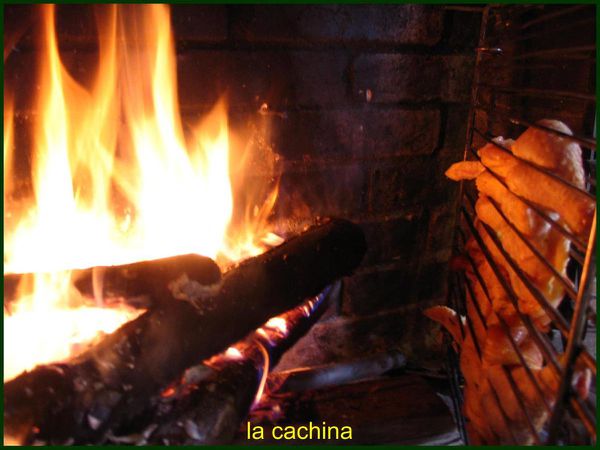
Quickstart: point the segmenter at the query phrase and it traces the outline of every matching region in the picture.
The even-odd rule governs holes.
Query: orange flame
[[[274,190],[241,229],[232,229],[230,223],[234,207],[233,190],[230,178],[230,133],[224,101],[220,102],[189,133],[185,133],[178,107],[175,53],[168,6],[156,5],[111,5],[100,10],[98,26],[98,64],[93,81],[87,86],[73,79],[61,60],[54,23],[55,11],[52,5],[43,5],[42,48],[40,66],[40,89],[35,108],[40,113],[33,130],[32,175],[33,192],[21,213],[5,229],[5,273],[39,273],[25,278],[20,287],[21,297],[4,317],[5,380],[37,364],[65,358],[72,354],[74,344],[90,341],[101,332],[110,332],[140,313],[123,307],[110,309],[89,306],[72,291],[70,269],[120,264],[193,252],[228,261],[261,253],[265,247],[260,239],[274,240],[266,225],[278,192]],[[4,100],[5,219],[20,210],[7,194],[11,189],[14,142],[12,102]]]

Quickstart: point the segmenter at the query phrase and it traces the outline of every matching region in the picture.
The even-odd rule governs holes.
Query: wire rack
[[[551,177],[563,186],[596,201],[595,149],[596,107],[595,92],[596,66],[595,23],[596,11],[593,5],[562,6],[520,5],[516,6],[489,6],[482,8],[482,20],[473,84],[464,160],[479,160],[477,150],[487,143],[512,154],[508,148],[493,139],[497,136],[516,138],[530,126],[580,144],[585,166],[586,184],[584,189],[524,159],[519,161]],[[594,388],[585,400],[571,387],[576,365],[590,370],[595,387],[596,369],[595,347],[596,295],[595,247],[596,217],[595,210],[589,238],[584,239],[567,228],[551,213],[523,197],[516,196],[530,209],[571,242],[566,275],[545,258],[536,245],[509,220],[497,203],[490,199],[494,208],[514,233],[564,288],[565,295],[559,307],[553,306],[504,248],[494,229],[482,222],[480,227],[476,227],[475,203],[477,194],[473,181],[463,181],[460,187],[455,238],[455,254],[465,256],[470,269],[483,289],[487,300],[491,302],[484,278],[466,250],[468,240],[475,241],[516,311],[519,319],[541,352],[546,366],[550,366],[560,381],[554,402],[548,400],[511,333],[509,324],[499,315],[499,323],[539,395],[540,405],[546,409],[548,419],[542,428],[530,415],[508,367],[503,369],[536,444],[559,443],[596,443],[596,405]],[[475,298],[473,282],[463,272],[455,271],[450,275],[449,304],[466,319],[461,331],[475,336],[475,319],[485,325],[484,316]],[[493,256],[499,252],[552,322],[550,331],[541,330],[519,307],[519,299],[506,275]],[[455,354],[448,360],[456,403],[463,401],[460,389],[463,385],[458,359]],[[536,123],[543,118],[561,120],[574,130],[572,136]],[[469,442],[463,417],[456,417],[464,442]],[[494,397],[508,424],[499,401],[506,392],[495,392]],[[491,175],[504,186],[508,187],[499,174],[490,170]],[[482,356],[481,343],[474,342],[478,357]],[[471,315],[467,314],[469,300],[472,304]]]

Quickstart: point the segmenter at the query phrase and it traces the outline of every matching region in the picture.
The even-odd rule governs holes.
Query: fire
[[[167,5],[111,5],[98,10],[98,60],[94,79],[85,84],[73,78],[61,60],[55,28],[55,8],[51,5],[41,5],[42,18],[39,93],[33,109],[39,112],[32,129],[33,140],[30,195],[23,200],[12,200],[15,152],[13,103],[6,97],[4,106],[5,220],[4,268],[6,273],[27,273],[19,287],[20,299],[4,310],[4,380],[38,364],[64,359],[102,332],[109,333],[140,313],[125,307],[103,307],[78,297],[71,285],[70,270],[103,265],[115,265],[193,252],[216,258],[221,264],[263,252],[266,242],[277,241],[266,225],[278,191],[273,190],[240,227],[231,226],[234,202],[230,170],[241,157],[232,154],[225,102],[219,102],[207,116],[185,132],[178,105],[175,51]]]

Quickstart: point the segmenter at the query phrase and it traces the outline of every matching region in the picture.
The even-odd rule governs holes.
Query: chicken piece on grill
[[[470,439],[472,444],[532,444],[540,441],[538,433],[547,421],[555,401],[560,381],[554,367],[546,362],[536,341],[521,319],[526,314],[538,330],[546,331],[554,313],[547,307],[556,308],[564,297],[566,270],[569,254],[570,240],[548,223],[544,216],[548,216],[585,241],[595,209],[594,201],[578,190],[585,186],[580,147],[568,139],[532,127],[515,141],[499,137],[477,151],[481,161],[466,161],[454,164],[445,173],[453,180],[474,180],[479,196],[475,204],[474,234],[467,239],[462,263],[456,267],[465,272],[467,319],[446,307],[429,308],[424,314],[443,325],[453,337],[460,352],[460,367],[465,380],[464,412]],[[578,361],[571,385],[580,398],[587,398],[592,373]],[[561,121],[539,121],[541,126],[569,135],[571,131]],[[553,175],[560,177],[568,183],[557,180]]]
[[[526,314],[539,323],[540,327],[545,328],[549,320],[540,302],[532,290],[536,291],[553,307],[557,307],[562,300],[565,291],[564,286],[551,269],[538,257],[534,253],[500,215],[497,209],[486,196],[481,196],[475,205],[478,219],[487,224],[497,236],[503,249],[524,274],[524,278],[532,285],[531,290],[509,263],[507,259],[490,236],[488,228],[478,227],[480,234],[497,265],[501,267],[502,271],[518,299],[522,312]],[[568,258],[569,241],[556,230],[550,229],[542,236],[532,241],[532,246],[537,249],[541,257],[547,261],[558,273],[565,277]],[[494,298],[503,300],[507,294],[503,287],[503,292]],[[496,283],[492,279],[489,283]]]
[[[538,214],[514,194],[491,173],[486,171],[477,177],[476,182],[476,186],[480,194],[484,194],[488,196],[498,205],[503,213],[518,230],[526,236],[531,237],[536,237],[542,235],[550,229],[550,225]]]
[[[446,170],[445,175],[449,178],[455,181],[466,180],[471,180],[476,178],[487,169],[478,161],[461,161],[453,164]]]
[[[469,327],[465,325],[467,319],[458,315],[453,309],[443,306],[435,306],[423,311],[426,316],[440,323],[452,336],[460,350],[460,367],[465,380],[463,412],[467,420],[467,430],[472,444],[509,444],[528,445],[536,442],[536,436],[548,419],[555,401],[560,381],[554,367],[550,365],[542,366],[542,358],[534,342],[521,330],[514,330],[516,325],[510,325],[511,334],[519,340],[519,335],[524,336],[520,349],[525,358],[526,364],[496,364],[481,356]],[[578,360],[571,386],[583,400],[588,397],[592,372]],[[494,332],[492,327],[488,327],[488,339],[495,341],[495,345],[506,345],[501,342],[503,338],[502,334]],[[559,361],[564,358],[561,354]]]
[[[531,167],[522,163],[515,166],[505,181],[512,192],[546,209],[556,212],[560,215],[559,221],[565,224],[580,240],[585,241],[589,235],[595,204],[594,200],[586,195]]]
[[[578,144],[567,138],[532,127],[522,134],[513,144],[511,148],[514,155],[547,169],[569,181],[580,188],[584,188],[585,176],[582,161],[582,151]],[[556,120],[543,119],[536,123],[541,126],[558,131],[567,135],[572,135],[572,132],[566,124]]]
[[[589,232],[595,204],[591,198],[536,168],[537,166],[562,178],[580,189],[584,189],[584,177],[581,153],[581,149],[578,144],[569,141],[565,138],[556,137],[544,131],[529,129],[514,142],[510,148],[513,153],[489,143],[478,151],[482,164],[503,179],[511,192],[537,205],[543,209],[555,212],[560,216],[559,221],[563,223],[576,235],[585,240]],[[540,124],[546,124],[550,127],[571,135],[569,128],[560,122],[554,121],[540,121]]]
[[[511,154],[511,148],[515,141],[511,139],[504,139],[501,135],[489,143],[479,149],[477,153],[480,158],[482,165],[503,179],[506,178],[510,171],[518,161]]]
[[[504,328],[499,325],[488,326],[488,333],[484,344],[482,357],[487,364],[492,365],[514,365],[522,363],[513,345],[517,347],[520,354],[527,365],[534,368],[541,368],[543,361],[543,357],[539,349],[528,335],[526,328],[522,325],[511,327],[509,330],[509,334],[505,333]]]
[[[526,273],[535,280],[546,281],[552,276],[552,272],[544,266],[540,264],[539,260],[534,253],[524,242],[502,216],[496,207],[492,202],[487,195],[481,195],[476,203],[475,208],[478,218],[492,228],[502,243],[503,247],[507,252]]]

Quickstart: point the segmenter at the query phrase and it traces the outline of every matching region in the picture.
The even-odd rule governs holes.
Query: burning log
[[[149,296],[152,303],[172,297],[178,298],[186,293],[179,292],[182,287],[189,289],[205,290],[205,296],[215,294],[218,290],[221,279],[220,269],[212,259],[194,254],[190,254],[118,266],[99,267],[79,273],[75,282],[76,287],[83,295],[96,297],[100,294],[104,298],[110,298],[123,297],[129,299]],[[101,278],[101,283],[96,282],[96,278]],[[99,277],[95,276],[94,271],[99,272]]]
[[[269,368],[275,365],[283,353],[301,337],[319,319],[326,308],[330,297],[339,294],[340,286],[337,282],[333,288],[329,287],[312,299],[293,309],[272,319],[242,341],[231,347],[225,352],[212,358],[201,365],[188,370],[180,383],[167,389],[157,401],[151,419],[142,420],[144,431],[126,437],[111,437],[111,441],[119,443],[183,445],[213,445],[230,443],[250,409],[252,402],[260,397]]]
[[[350,273],[358,266],[366,250],[365,238],[360,228],[347,221],[335,220],[312,228],[281,245],[230,270],[223,278],[220,290],[216,295],[206,298],[203,293],[179,288],[188,301],[163,302],[122,327],[85,353],[65,363],[41,366],[23,374],[5,384],[4,433],[22,442],[74,443],[101,442],[107,434],[146,410],[150,398],[178,377],[188,367],[221,351],[264,323],[267,319],[295,306],[305,299],[318,293],[334,280]]]
[[[103,266],[74,271],[73,275],[75,287],[85,296],[100,298],[115,298],[122,297],[134,302],[143,297],[151,297],[143,299],[143,303],[171,297],[171,290],[183,286],[198,288],[203,287],[208,290],[208,294],[217,290],[221,277],[220,269],[213,260],[207,257],[194,254],[189,254],[114,266]],[[5,289],[4,294],[5,303],[14,300],[18,293],[18,286],[22,278],[34,274],[9,274],[4,276]]]

